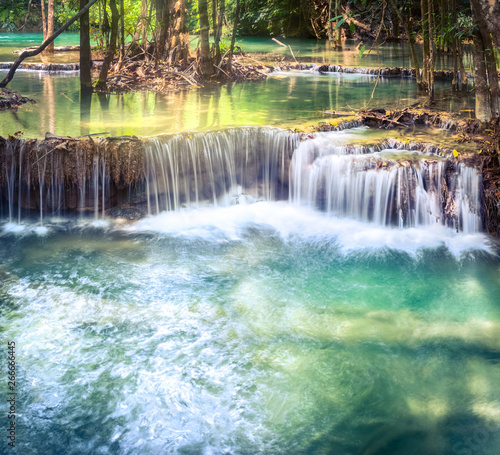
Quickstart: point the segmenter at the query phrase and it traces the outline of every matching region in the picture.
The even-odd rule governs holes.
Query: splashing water
[[[439,157],[404,151],[348,147],[342,134],[319,135],[298,145],[296,136],[275,130],[259,136],[249,129],[247,135],[227,132],[203,136],[163,138],[151,142],[145,156],[145,181],[149,216],[133,224],[101,219],[109,162],[92,161],[93,173],[84,185],[99,198],[92,217],[73,220],[44,214],[43,224],[15,223],[16,207],[9,205],[12,221],[0,224],[0,324],[5,339],[17,342],[18,412],[18,453],[89,454],[249,454],[458,453],[471,447],[479,453],[493,453],[500,443],[499,334],[500,326],[498,245],[478,230],[476,198],[480,188],[479,176],[470,168],[448,165]],[[449,194],[454,196],[451,221],[433,221]]]

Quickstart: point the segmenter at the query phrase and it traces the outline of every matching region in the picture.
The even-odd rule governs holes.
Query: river
[[[149,215],[136,222],[106,217],[109,165],[98,156],[81,175],[89,191],[81,197],[83,207],[93,187],[90,215],[62,210],[66,186],[43,176],[54,164],[48,156],[35,156],[39,179],[20,197],[14,193],[24,185],[22,169],[6,163],[1,169],[7,177],[0,213],[0,325],[3,341],[16,341],[18,454],[39,455],[276,454],[490,454],[500,446],[500,299],[500,244],[482,232],[479,208],[481,181],[477,171],[441,157],[410,150],[346,148],[347,144],[385,139],[387,133],[364,128],[311,135],[305,140],[283,129],[222,128],[243,125],[279,125],[320,120],[323,110],[365,104],[373,88],[373,78],[361,75],[280,74],[263,82],[203,89],[177,95],[138,94],[112,97],[107,111],[94,97],[90,125],[81,124],[76,78],[19,73],[16,83],[44,102],[0,115],[2,135],[22,129],[26,137],[40,137],[47,131],[77,136],[82,129],[149,136],[195,129],[201,132],[144,141],[144,186],[121,189],[131,197],[143,191]],[[414,94],[412,80],[382,81],[373,105],[392,105]],[[50,193],[52,209],[15,210],[38,186],[41,198]],[[253,177],[235,165],[258,150],[264,151]],[[443,194],[453,194],[457,213],[447,221]],[[266,147],[256,145],[256,134],[264,134]],[[292,156],[285,167],[284,142]],[[6,389],[0,388],[0,400],[6,402]],[[436,133],[418,133],[429,139]]]

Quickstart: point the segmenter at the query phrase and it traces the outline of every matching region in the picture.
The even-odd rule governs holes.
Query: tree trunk
[[[220,58],[220,48],[219,43],[220,41],[218,36],[217,11],[217,6],[218,0],[212,0],[212,26],[214,39],[214,43],[212,49],[213,49],[214,63],[218,65],[218,61]]]
[[[459,55],[458,46],[461,45],[458,38],[454,37],[452,41],[452,47],[454,67],[453,71],[452,90],[458,90],[458,74],[459,68],[458,61]],[[453,24],[457,23],[456,0],[452,0],[451,6],[452,16],[451,20]]]
[[[458,55],[458,60],[460,75],[461,85],[461,89],[464,90],[467,88],[467,75],[463,62],[463,55],[462,44],[459,40],[458,43],[458,49],[457,47]]]
[[[479,32],[476,31],[473,36],[474,46],[474,53],[475,79],[474,83],[475,87],[475,104],[476,118],[483,122],[488,122],[491,118],[491,110],[489,96],[489,92],[487,84],[487,78],[486,67],[484,59],[484,49],[482,40]]]
[[[392,34],[394,39],[399,39],[400,35],[400,21],[398,16],[396,12],[393,16],[391,11],[392,25]]]
[[[473,10],[475,9],[478,15],[483,18],[487,31],[492,35],[495,46],[500,50],[500,2],[497,0],[470,0],[471,6]]]
[[[42,25],[43,40],[44,42],[47,38],[48,37],[47,32],[47,24],[45,10],[45,0],[40,0],[41,5]]]
[[[84,9],[80,10],[80,12],[71,18],[52,35],[45,40],[44,41],[41,46],[34,50],[30,51],[24,51],[18,58],[10,69],[6,77],[0,83],[0,88],[5,88],[12,79],[15,73],[22,61],[29,57],[35,56],[39,54],[45,50],[47,46],[51,43],[63,32],[67,29],[75,22],[84,14],[89,10],[89,8],[98,0],[90,0],[90,2],[86,4]]]
[[[162,59],[166,59],[168,50],[167,45],[168,34],[170,22],[170,0],[156,0],[156,17],[157,25],[155,33],[155,57],[157,62]]]
[[[220,46],[220,42],[222,35],[223,22],[224,18],[225,10],[225,0],[218,0],[220,1],[219,6],[219,11],[217,25],[216,39],[217,41],[215,49],[216,51],[215,59],[215,63],[219,66],[221,58]]]
[[[416,79],[417,85],[421,90],[422,86],[422,80],[418,60],[415,49],[413,36],[412,36],[408,20],[404,16],[402,11],[396,5],[394,0],[389,0],[392,7],[398,16],[400,21],[403,25],[409,43],[412,59],[416,74]]]
[[[332,5],[333,0],[329,0],[329,5],[328,3],[329,9],[328,17],[327,30],[327,36],[329,41],[333,43],[334,37],[333,21],[332,23],[331,19],[334,17],[332,8],[333,4]]]
[[[88,11],[82,15],[80,19],[80,78],[81,92],[92,92],[91,67],[92,63],[91,56],[90,38],[89,15]],[[80,10],[85,7],[85,0],[80,0]]]
[[[428,0],[428,19],[429,41],[429,63],[428,67],[429,75],[429,84],[428,91],[430,100],[434,100],[434,73],[435,63],[434,40],[434,10],[432,0]]]
[[[115,54],[117,46],[117,42],[119,23],[120,16],[116,4],[116,0],[110,0],[110,8],[112,13],[111,20],[111,34],[110,43],[99,75],[99,79],[95,89],[100,90],[106,90],[106,85],[108,72]]]
[[[240,0],[236,0],[236,6],[233,27],[229,56],[228,63],[228,67],[230,73],[232,70],[232,59],[233,55],[236,36],[240,12]]]
[[[107,11],[106,2],[106,0],[103,0],[103,20],[102,29],[104,37],[105,44],[105,48],[109,48],[109,36],[110,26],[109,19]]]
[[[186,12],[186,7],[185,0],[177,0],[173,7],[171,15],[171,20],[172,24],[171,29],[171,33],[169,63],[172,64],[179,61],[187,62],[187,60],[190,54],[189,44],[189,37],[185,22]]]
[[[140,15],[140,32],[142,36],[141,45],[142,43],[143,50],[145,51],[147,50],[148,36],[148,20],[147,22],[148,5],[147,0],[142,0]]]
[[[342,48],[342,34],[341,27],[335,27],[335,42],[337,50]],[[335,0],[335,17],[340,15],[341,13],[340,4],[340,0]]]
[[[120,33],[121,53],[122,60],[125,56],[125,41],[124,22],[124,15],[125,17],[124,8],[124,0],[120,0]]]
[[[200,32],[200,52],[199,59],[201,72],[203,77],[207,77],[212,76],[214,72],[212,60],[210,56],[209,33],[208,4],[207,0],[199,0],[198,3],[199,16]]]
[[[478,48],[482,46],[483,52],[481,55],[483,64],[486,68],[489,93],[491,117],[497,117],[499,108],[499,94],[498,77],[496,61],[493,49],[493,44],[491,35],[488,29],[488,25],[484,15],[476,2],[471,1],[472,16],[478,27],[477,36],[475,34],[475,47],[478,40]]]
[[[422,24],[423,46],[423,60],[422,79],[422,83],[423,87],[427,92],[429,85],[429,59],[430,55],[429,38],[428,10],[428,4],[427,0],[421,0],[421,18]]]
[[[490,94],[491,116],[496,118],[499,114],[499,82],[496,61],[495,56],[493,50],[493,44],[491,40],[491,36],[488,32],[487,36],[489,41],[485,45],[487,49],[485,52],[489,86]]]
[[[48,0],[48,8],[47,29],[47,36],[50,36],[54,34],[54,0]],[[47,53],[53,53],[54,51],[54,45],[53,40],[47,47],[45,51]]]

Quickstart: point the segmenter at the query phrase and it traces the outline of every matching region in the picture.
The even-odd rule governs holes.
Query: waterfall
[[[467,233],[477,232],[481,229],[480,200],[481,176],[477,170],[460,163],[417,152],[399,151],[382,147],[357,147],[335,146],[334,136],[324,134],[300,144],[293,156],[290,168],[290,200],[293,204],[310,206],[322,210],[331,215],[348,217],[385,226],[414,227],[439,223]]]
[[[224,206],[249,200],[274,200],[286,198],[288,194],[288,169],[291,156],[298,143],[298,134],[275,129],[243,128],[202,134],[170,136],[166,138],[154,138],[145,146],[145,164],[144,168],[148,209],[149,215],[166,210],[177,210],[182,207],[196,207],[203,202],[218,206]]]
[[[464,162],[440,156],[436,147],[407,144],[392,139],[378,146],[345,145],[346,137],[338,132],[319,133],[307,135],[271,128],[247,127],[204,133],[168,135],[149,139],[127,138],[113,138],[89,140],[65,138],[44,140],[0,139],[0,216],[18,224],[27,216],[38,216],[41,225],[47,216],[73,214],[98,218],[110,216],[134,219],[167,211],[204,205],[225,206],[261,200],[270,201],[289,200],[291,204],[309,206],[333,216],[348,217],[384,226],[409,227],[439,224],[467,233],[481,231],[481,203],[482,179],[478,171]],[[418,147],[420,151],[409,150]]]

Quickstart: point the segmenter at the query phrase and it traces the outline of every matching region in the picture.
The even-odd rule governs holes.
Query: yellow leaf
[[[459,153],[455,148],[453,151],[453,155],[454,157],[458,157]]]
[[[385,162],[384,161],[382,165],[385,166],[388,164]]]

